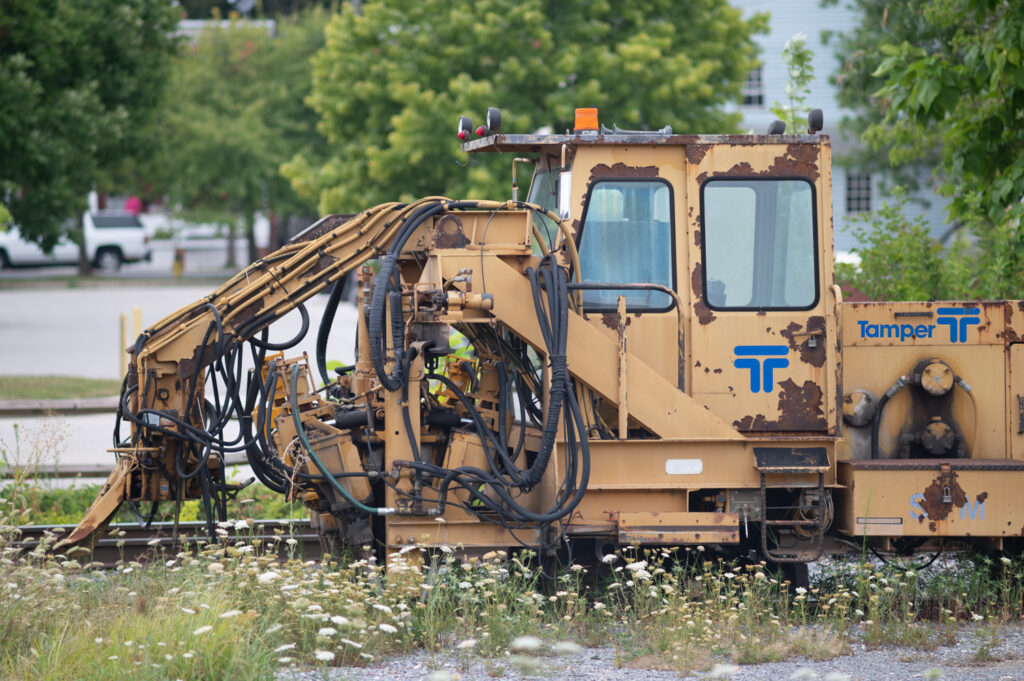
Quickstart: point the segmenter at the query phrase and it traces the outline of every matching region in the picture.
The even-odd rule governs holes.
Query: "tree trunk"
[[[81,276],[91,276],[93,272],[92,264],[89,259],[85,241],[84,228],[84,213],[78,210],[76,220],[76,226],[78,237],[78,247],[79,251],[78,262],[78,274]]]
[[[237,227],[235,221],[232,220],[228,225],[227,254],[225,265],[226,269],[237,270],[236,251],[235,244],[236,246]]]
[[[251,263],[256,261],[258,257],[254,231],[255,215],[251,211],[247,211],[245,221],[246,233],[248,249],[248,262]]]
[[[269,230],[268,251],[271,252],[280,248],[282,244],[281,233],[281,219],[275,212],[271,211],[268,216],[270,229]]]

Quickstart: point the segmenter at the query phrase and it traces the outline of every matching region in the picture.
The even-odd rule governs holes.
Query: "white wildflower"
[[[273,652],[278,653],[293,649],[297,646],[293,643],[288,643],[277,647]]]
[[[552,645],[552,650],[558,655],[568,655],[577,654],[582,651],[582,647],[577,643],[570,641],[559,641]]]
[[[228,619],[236,617],[241,614],[241,610],[230,610],[224,612],[219,615],[218,614],[218,618],[223,619]]]
[[[475,639],[470,638],[463,641],[458,644],[455,648],[462,650],[467,650],[471,649],[476,646],[477,642]]]
[[[722,664],[717,664],[709,673],[709,678],[716,679],[727,679],[731,678],[737,674],[739,670],[738,665]]]
[[[269,571],[259,575],[257,578],[258,583],[262,585],[267,585],[272,583],[280,578],[280,574],[274,571]]]
[[[348,625],[349,623],[349,619],[343,616],[339,615],[330,616],[330,620],[333,624],[341,626]]]
[[[513,639],[510,644],[510,649],[517,652],[534,652],[540,649],[543,644],[540,638],[535,636],[525,635]]]
[[[328,638],[337,634],[337,630],[332,627],[321,627],[316,634],[320,637]]]
[[[610,553],[603,556],[601,560],[605,564],[610,565],[617,561],[619,557],[617,554]]]
[[[635,572],[639,570],[645,570],[648,564],[647,561],[636,561],[626,565],[626,569],[632,572]]]
[[[194,630],[193,635],[199,636],[213,630],[213,627],[209,625],[204,625]]]
[[[320,650],[315,650],[315,658],[319,661],[328,662],[334,660],[335,656],[335,652]]]
[[[379,629],[384,632],[390,634],[394,634],[398,632],[397,628],[392,625],[386,623],[382,623],[378,625]]]

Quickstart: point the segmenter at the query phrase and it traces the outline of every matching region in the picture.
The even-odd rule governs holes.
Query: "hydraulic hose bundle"
[[[468,414],[486,452],[489,471],[468,465],[449,470],[423,461],[405,462],[414,470],[441,478],[437,499],[439,512],[443,512],[453,485],[465,489],[472,501],[460,506],[484,520],[512,527],[553,523],[571,514],[585,494],[590,472],[590,454],[586,436],[586,429],[567,367],[566,352],[568,333],[569,296],[567,273],[550,257],[546,257],[537,270],[528,269],[538,321],[547,347],[551,373],[548,410],[543,419],[541,445],[532,463],[525,469],[518,467],[502,427],[496,432],[487,426],[475,405],[449,378],[441,374],[428,374],[426,378],[442,382],[457,398]],[[532,512],[515,499],[518,494],[529,490],[539,483],[548,467],[560,426],[564,421],[564,476],[557,491],[554,503],[545,511]],[[499,421],[504,420],[504,414],[499,414]]]
[[[415,230],[445,211],[543,209],[529,204],[426,199],[410,204],[388,204],[363,212],[334,232],[295,243],[255,264],[209,297],[148,329],[135,343],[135,381],[124,380],[119,416],[133,423],[132,439],[124,441],[115,427],[114,446],[173,452],[173,469],[165,469],[162,456],[139,454],[140,466],[158,470],[180,500],[186,487],[199,491],[212,537],[215,520],[224,520],[232,486],[226,482],[224,455],[244,451],[257,479],[273,491],[293,495],[295,487],[335,489],[360,513],[387,513],[352,497],[338,479],[360,476],[392,486],[399,494],[435,507],[430,513],[443,514],[447,503],[454,503],[488,521],[512,528],[553,523],[569,515],[582,499],[589,478],[590,462],[586,428],[566,362],[570,297],[567,273],[550,254],[527,273],[552,375],[546,411],[541,408],[541,371],[523,340],[487,325],[463,325],[475,344],[499,358],[498,425],[492,429],[470,397],[445,375],[431,371],[426,378],[442,383],[455,396],[486,454],[486,467],[462,466],[450,470],[422,457],[413,433],[423,425],[411,421],[407,400],[423,398],[409,393],[409,372],[416,350],[406,348],[400,256]],[[401,463],[414,469],[416,482],[412,490],[398,489],[381,469],[331,473],[315,453],[306,434],[297,402],[298,366],[284,376],[276,361],[266,361],[267,352],[293,348],[307,333],[311,322],[302,301],[327,286],[334,286],[318,330],[315,361],[319,375],[327,385],[326,345],[342,293],[341,276],[382,249],[387,244],[367,311],[369,353],[380,385],[389,392],[401,391],[406,430],[410,436],[414,461]],[[156,374],[145,370],[145,359],[202,319],[206,322],[190,368],[180,379],[182,409],[158,408]],[[291,416],[298,434],[295,446],[301,446],[319,474],[290,466],[273,444],[271,415],[281,378],[289,382]],[[542,482],[562,430],[562,479],[549,508],[532,512],[518,498]],[[269,342],[266,328],[290,309],[298,308],[302,319],[300,333],[285,342]],[[372,411],[351,412],[348,427],[365,427],[364,445],[369,449],[374,428]],[[528,420],[541,429],[541,444],[535,455],[523,455]],[[507,441],[514,394],[523,423],[514,447]],[[262,288],[287,294],[264,306],[254,294]],[[339,242],[353,245],[345,259],[324,257]],[[246,346],[256,369],[243,377]],[[451,498],[453,487],[466,490],[469,502]],[[240,317],[240,312],[253,307],[258,313]],[[572,241],[569,254],[576,260]]]

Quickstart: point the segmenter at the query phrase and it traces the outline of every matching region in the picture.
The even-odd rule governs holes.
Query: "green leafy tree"
[[[145,138],[138,134],[152,114],[166,79],[169,58],[177,48],[174,33],[180,13],[170,0],[5,0],[0,11],[0,222],[5,215],[19,224],[23,233],[49,250],[66,230],[67,219],[85,210],[87,193],[95,187],[113,184],[124,160],[147,152]]]
[[[366,3],[359,15],[348,5],[327,25],[327,46],[314,59],[314,88],[310,101],[321,117],[321,129],[330,143],[331,157],[325,164],[300,153],[284,168],[299,193],[318,198],[321,212],[352,212],[380,202],[436,194],[463,197],[499,197],[509,194],[507,171],[496,158],[464,160],[453,128],[460,113],[474,115],[478,124],[488,105],[502,108],[505,131],[530,132],[546,127],[559,131],[572,126],[574,107],[598,106],[603,122],[629,128],[659,128],[667,124],[681,132],[732,132],[740,116],[722,112],[723,103],[739,100],[740,88],[757,52],[750,36],[766,26],[763,15],[746,20],[723,0],[616,2],[609,0],[393,0]]]
[[[862,246],[853,250],[861,259],[859,266],[843,263],[837,264],[837,276],[845,286],[875,300],[934,300],[962,298],[968,296],[973,285],[973,260],[969,244],[960,236],[947,247],[929,234],[928,226],[921,215],[911,220],[906,217],[906,192],[901,188],[894,188],[893,202],[887,202],[876,212],[854,216],[853,232]]]
[[[919,45],[937,45],[950,41],[952,30],[948,27],[938,26],[927,20],[924,9],[935,0],[907,0],[897,3],[887,0],[844,0],[861,18],[857,25],[839,32],[825,31],[824,40],[833,47],[841,68],[832,77],[837,89],[837,103],[853,114],[843,117],[840,126],[840,136],[852,140],[861,140],[868,128],[881,122],[888,108],[887,99],[876,95],[881,84],[875,73],[885,57],[881,46],[908,43]],[[878,187],[901,186],[908,190],[908,201],[920,201],[918,190],[930,186],[931,171],[938,166],[941,147],[936,124],[921,130],[921,155],[913,159],[904,159],[894,166],[885,153],[880,153],[870,145],[856,144],[835,156],[836,163],[854,171],[871,174],[879,179]],[[840,0],[823,0],[822,5],[836,5]]]
[[[1024,106],[1024,69],[1020,37],[1024,31],[1024,5],[991,0],[934,0],[916,4],[920,16],[901,25],[903,29],[878,44],[876,68],[870,73],[876,86],[873,96],[880,108],[879,117],[865,127],[864,139],[876,150],[885,150],[890,164],[902,166],[936,160],[940,191],[952,199],[948,207],[949,218],[966,228],[969,238],[948,249],[944,257],[966,258],[971,276],[946,283],[942,291],[966,297],[1020,297],[1024,259],[1024,232],[1020,231],[1024,211],[1024,129],[1019,124],[1019,113]],[[870,265],[861,265],[870,277],[883,274],[870,271]]]
[[[303,103],[311,89],[311,56],[323,45],[323,25],[329,15],[323,10],[316,9],[279,21],[273,37],[265,28],[237,21],[225,29],[211,27],[175,62],[162,118],[151,134],[162,137],[165,150],[146,172],[154,191],[163,193],[189,217],[224,224],[230,233],[227,266],[235,267],[233,241],[239,226],[249,240],[249,258],[256,258],[253,226],[258,212],[278,213],[299,210],[312,211],[312,204],[297,197],[279,171],[280,165],[298,151],[315,156],[323,143],[316,130],[317,115]]]
[[[787,104],[774,103],[770,110],[781,120],[786,123],[786,129],[793,135],[805,131],[808,112],[806,105],[810,85],[814,78],[813,53],[806,45],[806,35],[798,33],[787,42],[781,54],[783,61],[787,67],[787,82],[785,90]]]

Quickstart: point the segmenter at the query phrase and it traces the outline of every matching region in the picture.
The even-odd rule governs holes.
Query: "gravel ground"
[[[998,644],[991,651],[992,660],[981,662],[974,659],[983,630],[976,626],[962,628],[957,645],[928,652],[899,648],[867,649],[860,643],[852,644],[853,654],[822,662],[796,659],[784,662],[742,666],[729,678],[739,681],[783,681],[793,678],[797,670],[811,670],[815,676],[797,674],[796,678],[823,678],[832,673],[842,673],[852,681],[873,681],[881,679],[925,679],[926,670],[940,669],[942,681],[1024,681],[1024,626],[1001,627]],[[612,646],[602,646],[563,657],[542,657],[538,669],[527,675],[506,660],[498,659],[476,661],[468,665],[454,653],[431,654],[420,653],[390,658],[367,668],[332,668],[325,674],[321,671],[281,671],[278,681],[316,681],[321,679],[357,681],[409,681],[426,679],[438,671],[448,672],[450,679],[466,681],[488,680],[496,677],[512,681],[529,678],[564,679],[575,681],[675,681],[681,678],[676,672],[616,667],[616,653]],[[682,677],[690,680],[711,678],[707,672]]]

